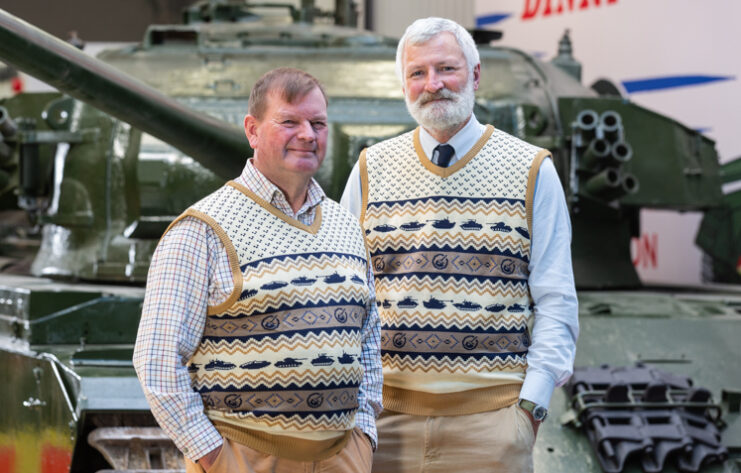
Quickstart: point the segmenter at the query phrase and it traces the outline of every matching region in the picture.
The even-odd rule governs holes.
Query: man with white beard
[[[421,127],[363,150],[351,174],[341,202],[362,221],[372,262],[382,325],[383,399],[385,411],[378,420],[379,442],[372,470],[377,473],[438,472],[520,472],[533,470],[532,450],[540,423],[544,421],[553,389],[566,382],[572,371],[578,328],[577,307],[570,253],[571,228],[563,191],[549,153],[478,121],[473,114],[474,93],[479,87],[481,71],[478,51],[469,33],[456,23],[439,17],[414,21],[400,41],[397,51],[397,70],[409,112]]]

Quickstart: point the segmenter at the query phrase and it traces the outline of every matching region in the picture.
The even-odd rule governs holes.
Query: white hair
[[[458,44],[462,51],[467,63],[469,74],[473,71],[474,67],[479,64],[480,60],[479,53],[472,37],[469,32],[460,25],[452,20],[436,17],[429,17],[422,19],[418,19],[409,26],[400,40],[397,47],[396,60],[396,72],[399,79],[404,85],[403,62],[404,50],[407,44],[415,45],[425,43],[440,33],[447,32],[453,34]]]

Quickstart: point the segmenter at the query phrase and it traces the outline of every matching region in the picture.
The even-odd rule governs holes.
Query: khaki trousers
[[[372,461],[372,449],[370,441],[362,431],[356,427],[345,447],[337,454],[327,459],[313,462],[304,462],[286,459],[263,453],[225,438],[223,446],[211,468],[207,472],[198,464],[185,457],[186,473],[354,473],[370,473]]]
[[[448,473],[455,472],[478,473],[529,473],[533,471],[532,452],[535,440],[532,425],[526,413],[516,405],[493,411],[461,416],[418,416],[384,411],[377,421],[379,444],[373,460],[373,473]]]

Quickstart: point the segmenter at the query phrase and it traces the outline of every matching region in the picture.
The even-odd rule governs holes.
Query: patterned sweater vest
[[[538,167],[548,153],[490,126],[466,157],[447,168],[436,167],[425,157],[419,142],[419,129],[369,147],[361,158],[361,175],[364,180],[361,222],[365,231],[376,279],[376,289],[382,325],[382,352],[384,379],[384,408],[416,415],[460,415],[497,409],[515,403],[524,377],[532,305],[528,285],[532,194]]]
[[[224,424],[252,433],[259,432],[258,439],[272,438],[316,440],[348,435],[354,425],[363,370],[361,363],[361,328],[369,298],[367,279],[367,253],[362,232],[355,217],[332,201],[326,198],[317,210],[314,225],[306,226],[282,213],[238,183],[232,182],[195,204],[184,214],[196,217],[211,225],[226,247],[235,282],[234,292],[225,303],[209,308],[204,335],[188,366],[194,389],[202,395],[208,417],[218,425]],[[276,453],[269,445],[259,445],[260,450]]]

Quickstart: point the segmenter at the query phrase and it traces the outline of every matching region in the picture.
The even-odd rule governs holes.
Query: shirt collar
[[[235,180],[239,183],[243,185],[262,199],[279,208],[290,207],[285,196],[282,191],[254,166],[252,159],[248,159],[241,175]],[[320,185],[312,178],[310,181],[306,201],[302,206],[298,213],[302,213],[307,209],[312,208],[321,203],[326,196]]]
[[[448,144],[454,147],[455,153],[449,164],[450,165],[457,161],[471,149],[481,137],[487,128],[478,122],[474,114],[472,114],[466,125],[447,141]],[[432,158],[433,150],[439,143],[424,127],[420,127],[419,139],[423,150],[428,159]]]

